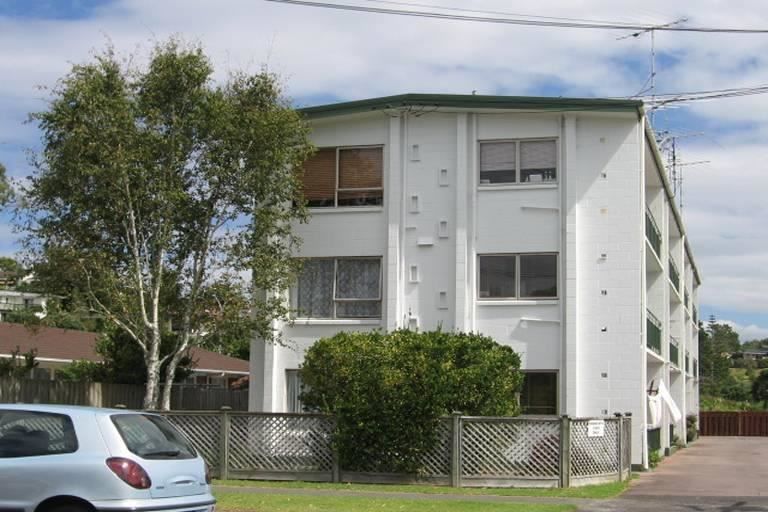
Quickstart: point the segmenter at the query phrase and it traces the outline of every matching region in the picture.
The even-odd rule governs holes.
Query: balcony
[[[690,298],[689,293],[687,289],[684,292],[684,304],[687,309],[689,306],[689,304]]]
[[[669,361],[679,368],[680,367],[679,358],[679,348],[677,344],[670,339],[669,350]]]
[[[0,311],[19,311],[26,310],[37,313],[43,311],[43,306],[39,304],[32,304],[0,302]]]
[[[649,311],[647,311],[646,328],[647,347],[657,354],[661,355],[661,322]]]
[[[646,209],[646,236],[651,246],[659,259],[661,252],[661,236],[660,231],[653,216],[650,211],[651,210]]]
[[[698,361],[695,357],[693,360],[693,374],[691,374],[695,377],[698,377]]]
[[[692,320],[695,325],[698,325],[698,312],[696,306],[693,306],[692,309]]]
[[[685,362],[685,372],[688,374],[690,374],[690,353],[686,351]]]
[[[673,259],[670,254],[669,259],[669,278],[673,286],[678,293],[680,292],[680,277],[678,269]]]

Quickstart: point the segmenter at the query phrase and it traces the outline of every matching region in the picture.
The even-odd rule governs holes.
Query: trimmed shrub
[[[336,444],[342,466],[345,470],[419,473],[422,458],[437,443],[437,426],[441,416],[454,412],[470,415],[515,415],[519,413],[518,395],[522,382],[519,356],[511,348],[498,344],[490,338],[472,333],[398,331],[390,333],[340,333],[330,338],[321,339],[308,350],[301,372],[305,388],[301,400],[308,408],[335,415],[337,419]]]

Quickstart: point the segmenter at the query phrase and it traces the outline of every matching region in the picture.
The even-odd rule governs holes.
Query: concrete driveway
[[[665,459],[653,472],[641,474],[621,498],[583,508],[581,510],[642,512],[689,511],[754,512],[768,511],[768,437],[702,437],[690,446]]]

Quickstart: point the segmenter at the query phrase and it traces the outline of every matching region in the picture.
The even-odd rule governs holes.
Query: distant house
[[[738,352],[734,352],[730,355],[732,359],[745,359],[760,360],[768,358],[768,349],[753,349],[749,350],[745,350]]]
[[[16,272],[6,271],[0,270],[0,289],[7,289],[15,287],[17,285],[18,277]]]
[[[47,304],[51,297],[44,294],[11,290],[0,289],[0,321],[4,321],[7,314],[14,311],[25,310],[33,311],[38,318],[44,318],[47,313]]]
[[[18,347],[22,354],[33,349],[37,350],[37,360],[40,366],[35,369],[33,377],[41,379],[56,379],[56,370],[78,360],[101,361],[102,357],[94,350],[99,333],[46,327],[30,328],[20,324],[0,322],[0,358],[11,357],[12,352]],[[186,382],[201,385],[220,387],[228,386],[233,382],[248,375],[249,362],[199,348],[191,348],[190,356],[194,362],[194,370]]]

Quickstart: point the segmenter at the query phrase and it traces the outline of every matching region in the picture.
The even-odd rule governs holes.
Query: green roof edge
[[[411,94],[398,95],[381,97],[301,108],[297,110],[310,118],[317,118],[406,107],[445,107],[475,109],[500,109],[562,111],[579,111],[636,112],[641,116],[643,112],[643,103],[639,100],[591,98],[579,98],[516,96],[477,95],[427,94]]]

